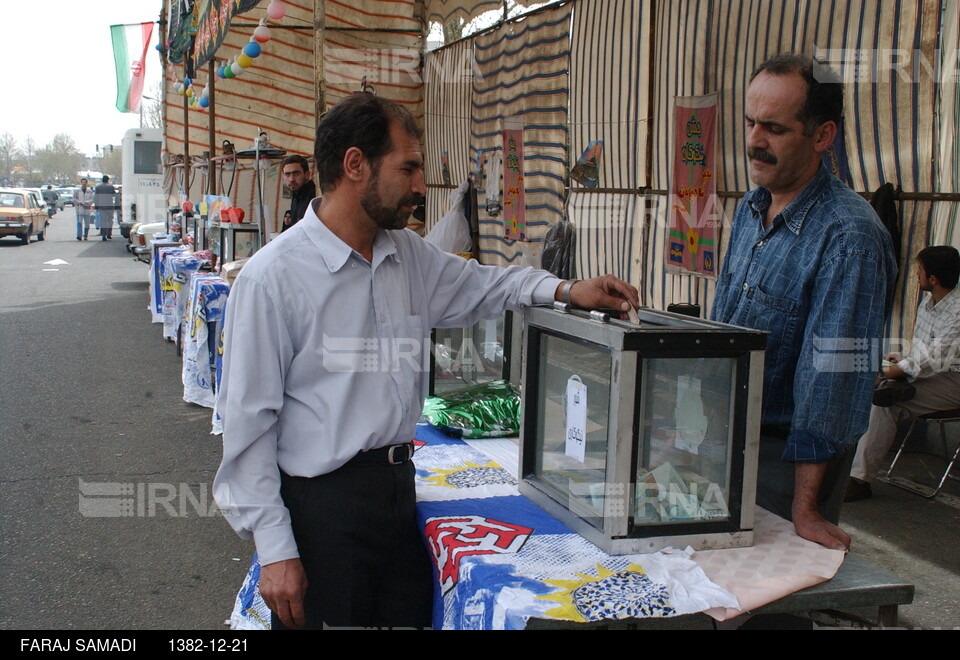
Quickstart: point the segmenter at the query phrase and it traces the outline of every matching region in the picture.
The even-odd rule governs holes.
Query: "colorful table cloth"
[[[185,401],[213,409],[215,403],[214,366],[218,351],[218,343],[225,305],[230,287],[220,276],[207,273],[194,273],[190,279],[182,347],[182,378]]]

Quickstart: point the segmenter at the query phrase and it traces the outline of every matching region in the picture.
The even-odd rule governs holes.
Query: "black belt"
[[[360,452],[347,463],[346,466],[365,465],[399,465],[411,460],[415,451],[414,443],[410,442],[388,446]]]

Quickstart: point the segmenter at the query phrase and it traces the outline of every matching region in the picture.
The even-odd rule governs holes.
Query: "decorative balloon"
[[[259,25],[254,31],[253,36],[256,41],[262,44],[268,42],[271,38],[271,34],[270,30],[267,26],[263,25]]]
[[[277,20],[281,19],[285,16],[286,10],[284,3],[280,0],[272,0],[267,9],[267,16],[273,20]]]
[[[231,61],[218,67],[216,71],[217,78],[226,79],[237,78],[254,64],[253,60],[261,55],[263,51],[261,45],[270,41],[272,37],[267,19],[280,20],[286,15],[286,4],[281,0],[270,0],[265,16],[260,19],[249,41]],[[186,77],[182,83],[176,83],[174,87],[180,95],[185,95],[189,97],[189,103],[205,108],[209,106],[209,84],[200,94],[195,94],[191,88],[191,81]]]

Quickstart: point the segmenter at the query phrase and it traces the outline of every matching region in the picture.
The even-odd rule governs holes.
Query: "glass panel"
[[[140,141],[134,143],[134,174],[161,174],[161,142],[157,141]]]
[[[733,397],[737,358],[660,358],[644,360],[641,374],[640,448],[636,473],[636,487],[633,516],[635,525],[728,520],[730,515],[730,452],[733,417]]]
[[[502,378],[504,362],[504,318],[502,314],[498,319],[480,321],[476,324],[467,328],[437,329],[436,334],[436,342],[434,346],[435,363],[434,378],[434,395],[438,396],[470,385],[486,383]]]
[[[600,528],[604,504],[612,357],[609,351],[544,334],[541,341],[539,384],[537,396],[538,424],[536,477],[557,491],[557,499],[574,513]],[[583,438],[582,458],[567,442],[569,413],[572,427],[576,413],[567,409],[568,385],[575,376],[580,384],[574,385],[585,400],[586,421]],[[571,394],[571,407],[584,404],[582,398],[575,403]]]

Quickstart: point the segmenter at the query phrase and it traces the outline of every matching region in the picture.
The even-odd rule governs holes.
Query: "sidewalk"
[[[960,481],[948,480],[941,493],[931,500],[878,480],[873,483],[873,498],[845,504],[841,516],[841,526],[853,537],[852,551],[916,585],[914,603],[900,608],[899,626],[912,629],[960,629]],[[945,467],[943,458],[919,453],[904,453],[897,466],[896,474],[927,484],[935,484]],[[956,447],[958,433],[955,428],[948,441],[951,450]],[[960,468],[955,466],[953,473],[960,474]],[[894,456],[890,453],[885,468]]]

